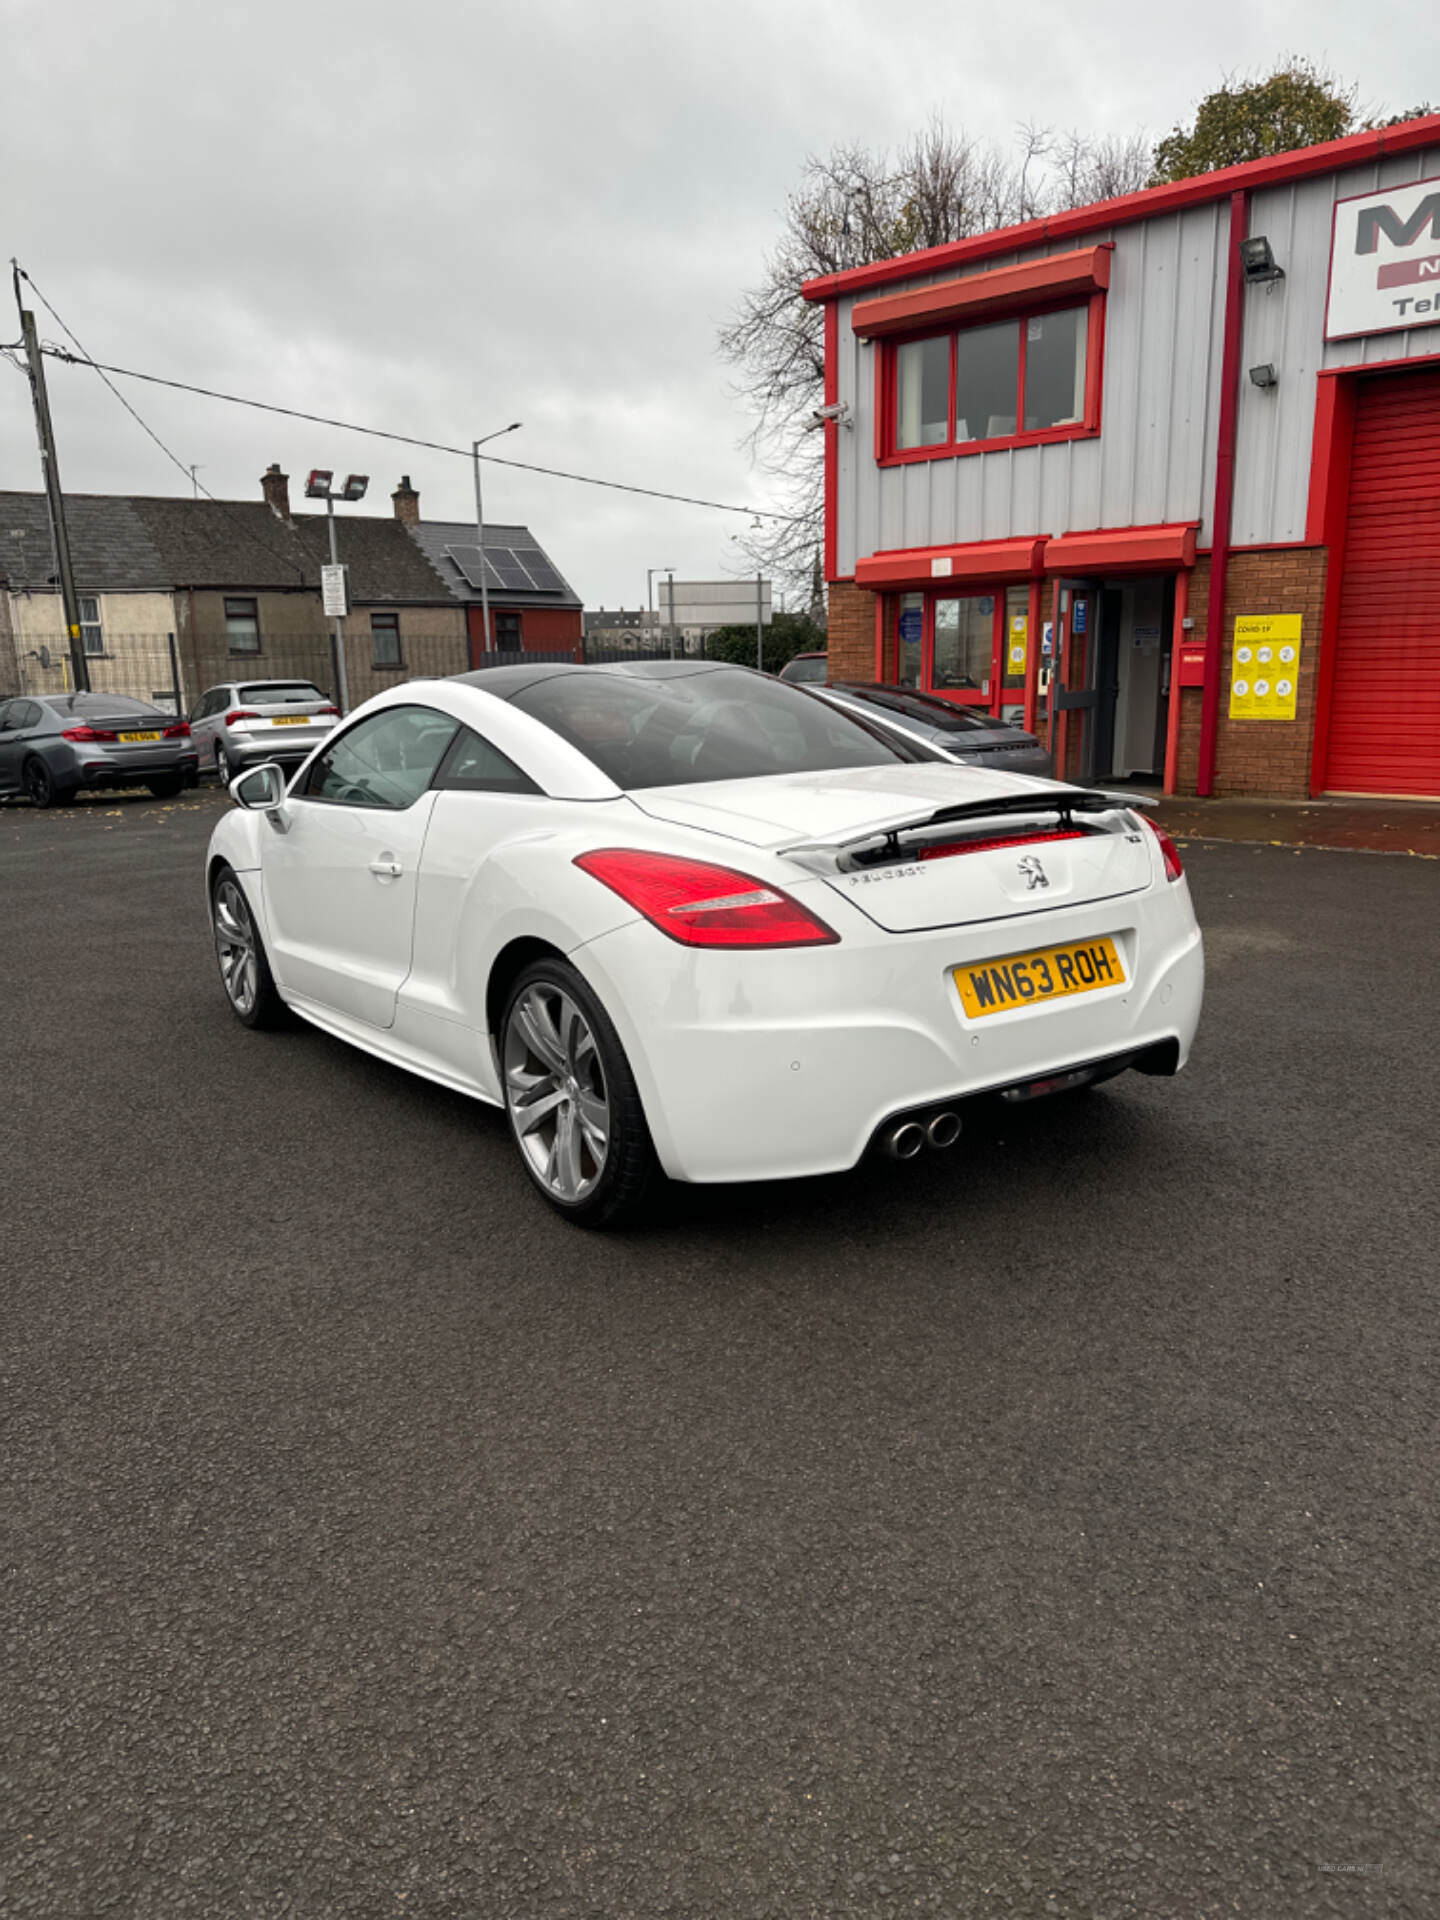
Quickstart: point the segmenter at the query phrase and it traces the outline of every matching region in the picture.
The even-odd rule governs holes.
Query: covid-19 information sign
[[[1295,720],[1296,712],[1302,620],[1299,614],[1239,616],[1235,619],[1229,713],[1231,720]]]

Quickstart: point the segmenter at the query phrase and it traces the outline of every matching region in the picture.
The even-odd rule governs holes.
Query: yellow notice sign
[[[1028,615],[1022,614],[1012,616],[1009,623],[1006,672],[1008,677],[1022,677],[1026,672],[1028,636]]]
[[[1232,720],[1295,720],[1303,617],[1295,613],[1264,616],[1238,616],[1235,621],[1230,693],[1229,716]]]

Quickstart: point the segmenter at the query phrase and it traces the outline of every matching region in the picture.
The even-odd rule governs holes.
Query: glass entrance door
[[[993,682],[996,639],[996,596],[982,595],[937,598],[934,602],[933,632],[927,689],[964,704],[989,704]]]

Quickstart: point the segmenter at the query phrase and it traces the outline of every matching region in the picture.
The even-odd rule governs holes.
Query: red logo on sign
[[[1391,263],[1378,268],[1377,287],[1381,289],[1429,280],[1440,282],[1440,255],[1418,259]]]

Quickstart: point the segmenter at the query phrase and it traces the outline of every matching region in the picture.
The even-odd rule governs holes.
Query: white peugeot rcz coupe
[[[525,1167],[544,1197],[570,1220],[598,1226],[635,1214],[657,1174],[692,1183],[787,1178],[849,1169],[874,1144],[903,1159],[958,1136],[963,1101],[982,1092],[1020,1099],[1093,1082],[1128,1068],[1173,1075],[1187,1059],[1204,988],[1201,940],[1174,845],[1122,797],[1033,778],[969,770],[791,685],[720,663],[677,661],[617,666],[519,665],[400,685],[359,706],[287,781],[273,764],[243,774],[208,849],[207,880],[220,973],[233,1010],[249,1027],[268,1025],[289,1008],[330,1033],[506,1111]]]

